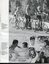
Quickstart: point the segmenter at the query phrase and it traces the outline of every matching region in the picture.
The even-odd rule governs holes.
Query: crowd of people
[[[10,25],[14,26],[12,25],[14,25],[15,28],[25,30],[26,29],[30,30],[43,31],[43,30],[47,31],[48,29],[47,23],[46,25],[44,22],[44,20],[42,20],[41,15],[37,15],[36,18],[32,18],[28,15],[26,13],[23,17],[20,15],[17,16],[17,17],[13,15],[10,15],[10,19],[9,22],[10,20]]]
[[[44,6],[43,7],[39,5],[43,3],[44,4],[43,2],[39,4],[39,2],[37,1],[38,2],[37,10],[35,8],[36,12],[34,11],[34,13],[33,13],[35,15],[31,16],[31,15],[30,16],[28,12],[29,11],[28,8],[29,8],[29,4],[26,5],[26,8],[24,13],[24,10],[21,7],[17,6],[16,9],[13,11],[11,10],[11,12],[8,13],[10,14],[10,18],[9,18],[9,21],[12,23],[12,22],[15,23],[15,26],[17,29],[30,29],[30,30],[33,29],[33,30],[35,29],[35,30],[40,30],[40,31],[43,31],[45,29],[46,30],[48,29],[48,26],[47,25],[45,25],[45,23],[42,23],[46,21],[47,22],[48,20],[47,21],[48,13],[47,13],[40,8],[43,8]],[[11,14],[13,17],[11,17]],[[12,12],[14,12],[13,14]],[[12,7],[12,4],[11,7]],[[25,6],[25,4],[24,5]],[[14,8],[14,6],[13,7]],[[22,6],[23,7],[23,6]],[[10,8],[11,9],[11,8]],[[28,11],[27,10],[28,10]],[[32,10],[33,11],[33,10]],[[32,12],[31,12],[32,13]],[[44,24],[44,25],[43,24]],[[46,27],[45,27],[46,26]]]
[[[28,42],[24,42],[22,43],[22,47],[18,45],[19,41],[17,40],[13,40],[12,44],[9,48],[9,58],[10,62],[14,63],[12,62],[21,63],[49,63],[49,38],[44,37],[40,36],[36,38],[39,39],[37,41],[37,45],[35,42],[35,36],[31,36],[33,37],[30,37],[30,44],[29,46]]]
[[[9,26],[11,27],[9,27],[12,32],[16,30],[15,29],[18,30],[20,29],[26,31],[24,30],[28,30],[29,33],[29,30],[40,31],[49,31],[48,24],[49,26],[49,21],[48,23],[49,19],[48,21],[49,14],[49,10],[47,13],[47,8],[48,10],[46,3],[47,5],[47,1],[49,0],[10,0],[10,1],[9,5],[10,3],[9,8]],[[35,36],[31,36],[29,39],[30,43],[27,42],[29,41],[25,42],[27,41],[22,42],[22,46],[19,45],[19,40],[15,39],[16,40],[13,40],[12,44],[9,48],[9,58],[10,62],[14,63],[12,62],[21,63],[49,63],[49,37],[45,36],[47,37],[43,36],[41,36],[37,37],[37,41]],[[14,26],[14,29],[15,30],[11,30],[13,29]]]

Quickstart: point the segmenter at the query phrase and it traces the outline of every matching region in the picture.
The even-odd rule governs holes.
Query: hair
[[[27,42],[23,42],[24,46],[23,44],[23,47],[26,48],[28,47],[28,43]]]
[[[18,40],[13,40],[12,46],[13,45],[17,45],[18,44]]]
[[[42,55],[44,55],[44,52],[41,52]]]
[[[35,48],[31,47],[29,49],[34,51],[35,53]]]
[[[44,56],[44,52],[41,52],[41,56],[39,57],[43,57]]]
[[[30,40],[35,40],[35,37],[30,37]]]

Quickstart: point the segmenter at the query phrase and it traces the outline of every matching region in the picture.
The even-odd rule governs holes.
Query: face
[[[44,40],[41,40],[41,43],[44,43]]]
[[[14,46],[16,47],[17,45],[18,47],[18,43],[17,42]]]
[[[31,51],[31,54],[34,54],[34,51]]]
[[[35,40],[33,39],[34,40],[30,40],[32,46],[33,45],[35,44]]]
[[[23,43],[22,46],[23,48],[27,48]]]

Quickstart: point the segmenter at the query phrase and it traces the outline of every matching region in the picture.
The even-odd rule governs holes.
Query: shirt
[[[16,58],[15,62],[18,62],[21,63],[19,62],[23,63],[24,61],[24,64],[29,57],[29,49],[27,48],[15,48],[15,53],[19,52],[18,53],[18,56],[19,54],[18,58]],[[17,54],[16,53],[16,55],[17,55]]]

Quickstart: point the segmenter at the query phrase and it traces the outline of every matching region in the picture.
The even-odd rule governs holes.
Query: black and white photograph
[[[32,35],[34,36],[27,34],[28,35],[24,34],[26,35],[22,34],[17,35],[19,34],[15,34],[11,36],[10,34],[11,37],[10,38],[10,42],[9,46],[10,44],[9,49],[9,62],[12,63],[49,63],[49,36],[36,36]]]
[[[49,0],[9,0],[9,62],[12,63],[49,63]]]
[[[10,26],[9,24],[10,27],[10,31],[16,31],[16,30],[18,31],[22,30],[26,31],[27,29],[27,31],[32,30],[33,33],[33,31],[44,32],[49,32],[49,0],[9,0],[9,22]]]

